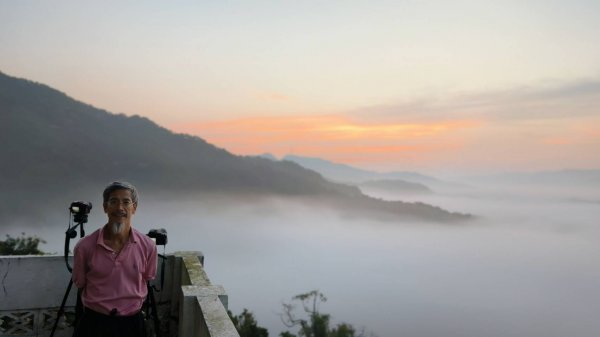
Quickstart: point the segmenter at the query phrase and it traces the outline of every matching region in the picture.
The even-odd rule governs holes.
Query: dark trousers
[[[76,337],[146,337],[147,335],[145,328],[143,316],[141,312],[131,316],[115,316],[105,315],[85,308],[81,318],[78,323],[73,336]]]

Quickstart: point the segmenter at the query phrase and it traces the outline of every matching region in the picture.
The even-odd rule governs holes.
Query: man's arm
[[[148,257],[147,266],[145,272],[143,276],[146,281],[152,280],[155,278],[157,270],[157,260],[158,256],[157,251],[157,247],[154,243],[151,246],[151,251]]]
[[[73,282],[77,288],[84,288],[86,284],[86,274],[85,276],[86,264],[85,252],[80,246],[78,242],[74,249],[74,255],[72,273],[72,278]]]

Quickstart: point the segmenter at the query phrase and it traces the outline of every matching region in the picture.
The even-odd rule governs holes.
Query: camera
[[[156,245],[166,245],[168,240],[167,236],[167,232],[165,228],[162,228],[158,229],[152,229],[148,232],[147,236],[151,238],[155,239]]]
[[[77,201],[73,201],[75,202],[72,202],[69,208],[70,212],[72,213],[74,217],[74,221],[77,223],[83,223],[87,222],[87,217],[90,212],[92,208],[92,206],[91,202]]]

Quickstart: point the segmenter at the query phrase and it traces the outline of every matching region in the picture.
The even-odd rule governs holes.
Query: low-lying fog
[[[150,228],[165,227],[169,234],[168,252],[180,250],[201,250],[205,255],[206,270],[213,283],[223,285],[228,292],[230,309],[236,314],[247,308],[254,312],[260,325],[268,328],[271,336],[276,336],[285,328],[280,320],[281,303],[300,293],[315,289],[322,291],[329,299],[320,309],[331,314],[334,322],[348,322],[378,336],[444,337],[566,337],[597,337],[600,330],[600,228],[599,224],[600,194],[548,189],[536,195],[535,189],[471,188],[426,196],[410,197],[372,191],[365,192],[389,199],[419,200],[451,210],[471,213],[481,216],[478,220],[461,225],[394,223],[349,217],[328,209],[305,206],[292,201],[268,199],[232,203],[230,199],[177,200],[170,202],[152,202],[143,193],[134,225],[146,233]],[[67,219],[65,212],[64,226],[34,230],[24,227],[9,232],[15,235],[22,231],[44,237],[49,242],[41,249],[61,253]],[[100,207],[96,207],[86,230],[90,232],[105,221]]]

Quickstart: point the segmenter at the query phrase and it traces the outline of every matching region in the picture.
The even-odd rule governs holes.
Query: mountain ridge
[[[52,203],[56,197],[69,191],[78,191],[93,186],[102,186],[115,179],[124,179],[153,191],[223,191],[266,194],[328,197],[372,209],[379,209],[404,217],[444,221],[468,219],[467,215],[449,212],[433,206],[411,207],[406,203],[398,202],[390,204],[367,197],[356,187],[327,181],[320,174],[289,161],[276,162],[268,159],[246,156],[236,156],[207,142],[199,137],[174,133],[144,117],[115,114],[78,101],[51,87],[28,80],[15,78],[0,72],[0,141],[6,145],[0,148],[3,172],[0,178],[1,188],[10,193],[3,193],[1,211],[26,211],[30,205],[17,202],[22,198],[27,198],[34,204]]]
[[[432,176],[424,175],[418,172],[404,171],[378,172],[361,169],[349,165],[332,162],[321,158],[292,155],[287,155],[282,158],[282,161],[292,161],[304,167],[318,172],[328,179],[335,182],[350,184],[358,186],[375,181],[388,181],[395,180],[409,184],[412,183],[423,185],[424,188],[430,188],[436,190],[446,190],[450,188],[464,188],[464,184],[444,181]]]

